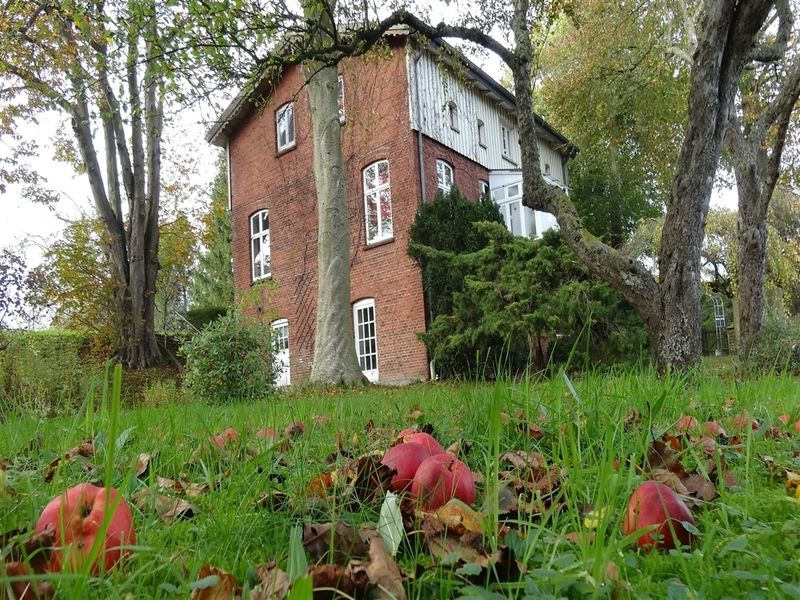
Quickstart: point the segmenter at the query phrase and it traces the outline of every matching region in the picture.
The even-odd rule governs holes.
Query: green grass
[[[694,512],[700,535],[690,550],[643,554],[620,531],[629,493],[643,480],[639,467],[653,437],[672,430],[681,414],[717,420],[730,431],[732,416],[745,410],[767,425],[780,414],[800,412],[800,387],[796,378],[769,377],[745,381],[702,372],[660,380],[647,371],[604,376],[590,375],[573,381],[574,394],[563,377],[539,383],[454,384],[440,383],[390,389],[369,387],[352,391],[300,391],[261,403],[214,406],[186,403],[121,410],[116,418],[109,405],[84,408],[70,416],[44,420],[5,408],[14,418],[0,426],[0,457],[10,462],[0,500],[0,533],[16,528],[32,528],[46,501],[80,481],[108,481],[128,495],[157,476],[212,483],[212,489],[192,501],[199,510],[193,518],[164,524],[153,511],[133,508],[139,543],[126,567],[103,577],[50,575],[60,597],[131,598],[186,598],[204,563],[232,572],[242,583],[252,576],[252,568],[274,556],[286,568],[291,528],[298,523],[340,520],[356,523],[378,520],[379,502],[354,509],[336,504],[300,502],[314,477],[329,468],[324,459],[334,450],[337,437],[356,454],[388,448],[396,431],[417,421],[431,424],[444,445],[463,439],[467,463],[486,478],[477,499],[488,514],[485,531],[487,547],[511,545],[527,573],[507,582],[488,575],[470,579],[449,567],[434,567],[426,549],[409,541],[402,546],[398,557],[410,599],[476,597],[474,589],[488,589],[507,597],[756,598],[800,597],[800,506],[760,461],[763,454],[800,470],[798,437],[767,438],[760,431],[744,436],[740,451],[725,450],[739,485]],[[514,525],[525,537],[501,536],[492,492],[500,454],[508,450],[537,451],[566,473],[555,507]],[[50,462],[86,438],[105,440],[127,436],[119,446],[106,444],[98,456],[62,464],[50,484],[43,481]],[[239,430],[241,445],[258,450],[254,456],[196,452],[208,437],[230,426]],[[299,420],[307,429],[285,452],[264,449],[253,436],[262,427],[282,428]],[[565,541],[565,534],[587,532],[583,516],[588,504],[603,510],[593,541],[584,536],[578,544]],[[256,505],[259,498],[275,488],[293,497],[296,505],[274,510]],[[153,455],[149,479],[136,480],[132,467],[141,452]],[[535,441],[517,426],[516,414],[540,425],[545,434]],[[626,427],[625,420],[636,409],[642,418]],[[94,472],[83,469],[87,461],[97,466]],[[619,576],[608,577],[610,562]]]

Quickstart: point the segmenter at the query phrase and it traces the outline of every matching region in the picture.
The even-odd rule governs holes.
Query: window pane
[[[391,196],[389,188],[380,191],[381,229],[381,234],[385,236],[392,235],[393,230],[392,223],[392,219]]]
[[[375,239],[379,234],[378,213],[377,198],[376,194],[369,194],[367,197],[367,213],[366,217],[367,221],[368,241]]]
[[[378,180],[379,185],[387,185],[389,182],[389,168],[388,161],[383,161],[377,164],[378,170]]]
[[[252,235],[259,232],[260,231],[260,227],[259,216],[258,214],[251,216],[251,235]]]
[[[373,190],[376,186],[376,166],[374,165],[365,170],[365,174],[364,183],[366,190]]]

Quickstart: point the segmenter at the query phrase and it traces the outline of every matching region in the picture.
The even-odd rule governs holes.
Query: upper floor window
[[[449,193],[453,185],[453,169],[451,165],[445,161],[441,160],[436,160],[437,176],[437,180],[438,190],[445,194]]]
[[[385,160],[381,160],[370,165],[364,169],[363,174],[365,202],[365,215],[367,244],[391,238],[393,234],[389,162]]]
[[[262,210],[257,212],[250,217],[250,225],[252,280],[255,281],[269,277],[271,274],[270,251],[270,239],[268,210]]]
[[[486,142],[485,129],[485,125],[482,120],[478,119],[477,122],[477,132],[479,145],[484,148],[488,147],[487,146]]]
[[[451,101],[447,103],[447,109],[450,128],[455,131],[458,132],[460,128],[459,125],[459,117],[458,108],[455,102]]]
[[[483,180],[479,180],[479,192],[481,197],[485,196],[490,194],[490,186],[488,181]]]
[[[295,124],[293,107],[293,103],[287,103],[279,108],[276,112],[276,122],[277,148],[279,152],[290,148],[294,147],[296,143],[295,132]]]
[[[502,152],[502,156],[509,158],[511,158],[511,132],[510,128],[505,125],[501,125]]]
[[[345,114],[344,91],[344,82],[343,75],[339,73],[337,84],[337,95],[338,107],[339,121],[342,125],[345,121]]]

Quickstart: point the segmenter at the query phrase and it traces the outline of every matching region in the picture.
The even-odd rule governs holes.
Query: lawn
[[[109,481],[131,500],[138,541],[128,561],[105,576],[77,573],[44,574],[26,578],[53,584],[59,598],[140,598],[231,597],[221,586],[229,572],[247,595],[271,558],[297,581],[292,597],[302,598],[304,562],[355,564],[342,554],[347,535],[321,535],[314,545],[308,542],[310,524],[343,523],[357,527],[378,522],[384,495],[373,482],[352,490],[353,477],[363,476],[370,461],[353,459],[389,448],[400,428],[428,425],[445,447],[457,443],[460,457],[479,475],[475,514],[462,512],[480,533],[458,537],[460,530],[435,528],[444,518],[403,507],[408,530],[395,557],[408,598],[541,598],[548,597],[757,598],[800,597],[800,503],[787,481],[800,466],[800,438],[790,425],[800,417],[800,387],[796,378],[770,376],[746,382],[703,372],[660,380],[647,371],[569,379],[559,376],[539,383],[423,384],[402,388],[368,388],[346,391],[301,390],[257,403],[216,406],[186,403],[116,409],[112,400],[70,416],[44,420],[18,412],[0,427],[0,539],[5,562],[18,555],[46,502],[76,483]],[[707,499],[691,497],[696,526],[691,547],[650,553],[637,549],[636,535],[623,535],[622,524],[631,492],[647,477],[666,477],[665,471],[702,478]],[[657,440],[674,447],[666,464],[654,464],[652,451]],[[516,472],[503,455],[512,451],[538,467]],[[728,433],[696,444],[710,418]],[[219,449],[208,439],[231,426],[239,435]],[[679,436],[679,417],[695,416],[699,427]],[[760,422],[755,431],[734,418],[745,412]],[[280,433],[275,441],[255,435],[265,427]],[[91,440],[91,451],[77,452],[77,446]],[[299,423],[292,435],[283,436],[286,426]],[[304,550],[298,526],[305,526],[306,542]],[[9,576],[0,574],[3,589],[9,587]],[[209,578],[207,564],[221,570]],[[777,417],[790,414],[788,428]]]

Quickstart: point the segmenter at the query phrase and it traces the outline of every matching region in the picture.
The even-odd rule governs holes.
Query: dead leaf
[[[572,543],[577,545],[583,543],[593,544],[596,538],[596,532],[592,531],[581,531],[577,532],[569,532],[564,535],[564,538],[567,542]]]
[[[305,433],[306,429],[305,425],[300,421],[289,424],[284,431],[284,435],[290,438],[293,438],[301,436]]]
[[[308,571],[313,577],[314,595],[314,600],[341,598],[340,592],[348,597],[355,598],[362,598],[368,582],[366,571],[359,563],[344,566],[336,564],[325,563],[311,566]]]
[[[365,558],[368,553],[368,548],[357,531],[353,526],[338,520],[335,525],[330,523],[324,524],[305,524],[303,532],[303,546],[312,558],[316,561],[332,561],[339,565],[345,565],[354,558]]]
[[[291,585],[288,575],[283,570],[278,567],[274,558],[267,563],[256,566],[256,572],[260,582],[250,591],[249,600],[283,600],[288,596]]]
[[[634,408],[631,408],[626,415],[623,420],[623,424],[626,429],[628,429],[635,425],[638,425],[641,421],[642,416],[641,412]]]
[[[58,457],[51,462],[47,471],[44,477],[45,482],[51,482],[59,466],[63,462],[67,462],[78,456],[85,457],[95,456],[96,450],[92,440],[87,440],[68,450],[63,457]]]
[[[378,598],[397,600],[406,600],[407,596],[404,589],[402,576],[398,567],[394,560],[386,551],[382,538],[376,532],[368,534],[369,552],[369,563],[366,567],[366,573],[370,582],[376,589],[374,595]]]
[[[483,533],[483,515],[479,513],[460,500],[453,498],[435,512],[435,517],[442,525],[444,530],[451,532],[455,535],[462,535],[467,532]]]
[[[54,529],[47,527],[43,533],[21,529],[15,529],[0,535],[0,550],[4,560],[23,563],[31,568],[36,573],[44,573],[48,570],[51,550],[54,543],[55,533]]]
[[[151,459],[151,455],[146,453],[142,453],[138,455],[137,460],[134,466],[134,472],[137,478],[141,478],[147,475],[149,468]]]
[[[690,495],[705,501],[710,501],[714,499],[718,496],[718,492],[716,486],[704,476],[698,472],[694,472],[684,479],[683,482]]]
[[[690,492],[678,476],[674,472],[664,469],[654,469],[649,473],[652,479],[669,487],[679,495],[687,496]]]
[[[320,426],[327,424],[330,420],[330,417],[325,415],[321,415],[317,414],[312,416],[312,421],[315,425]]]
[[[204,565],[200,570],[198,577],[198,582],[216,577],[216,581],[206,586],[195,587],[192,591],[190,596],[191,600],[222,600],[241,599],[241,587],[235,577],[231,574],[210,565]]]
[[[424,411],[418,406],[414,404],[409,411],[406,416],[406,420],[411,421],[417,421],[424,416]]]
[[[664,468],[673,471],[682,471],[683,467],[676,457],[672,447],[663,441],[659,440],[654,440],[648,450],[646,461],[647,468],[651,471],[655,469]]]
[[[197,507],[185,500],[157,493],[147,488],[141,488],[133,494],[131,498],[135,505],[143,511],[154,510],[162,521],[169,524],[179,519],[188,519],[193,517],[199,512]]]
[[[4,583],[0,589],[0,599],[6,600],[7,585],[10,587],[11,595],[9,600],[45,600],[53,597],[55,592],[51,584],[42,580],[32,581],[24,579],[19,579],[8,583]],[[16,562],[0,563],[0,579],[15,577],[27,577],[32,576],[31,571],[24,563]]]

